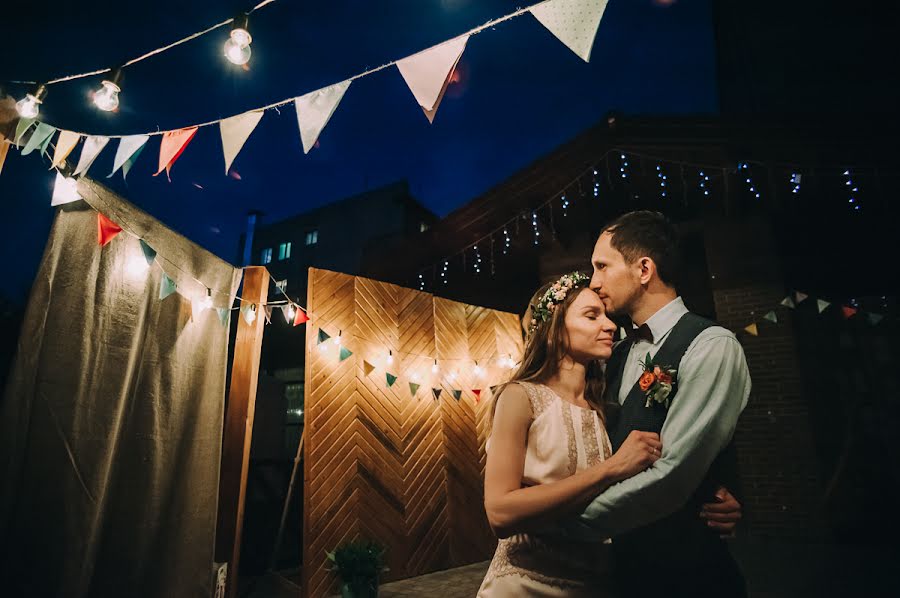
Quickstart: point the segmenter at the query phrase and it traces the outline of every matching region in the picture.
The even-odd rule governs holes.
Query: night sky
[[[321,137],[319,147],[303,155],[293,105],[267,112],[231,168],[238,176],[226,176],[218,127],[202,127],[172,170],[172,181],[151,175],[158,161],[159,137],[152,138],[124,184],[120,173],[107,180],[117,142],[110,142],[89,173],[174,229],[233,263],[248,209],[261,209],[269,222],[399,179],[407,179],[415,196],[438,215],[444,216],[617,109],[626,114],[708,114],[717,112],[714,41],[710,0],[610,0],[596,39],[590,65],[583,62],[528,14],[471,38],[459,66],[460,81],[451,86],[431,126],[395,67],[353,83]],[[231,115],[326,86],[370,68],[417,52],[530,3],[495,0],[406,0],[317,3],[280,0],[250,16],[253,56],[246,72],[221,57],[227,27],[126,69],[119,113],[107,114],[95,109],[87,97],[99,84],[101,76],[51,86],[41,111],[42,119],[57,127],[99,134],[130,134],[172,129]],[[135,3],[68,2],[6,3],[3,48],[0,61],[0,81],[45,79],[114,65],[211,25],[255,4],[185,0]],[[0,245],[7,271],[0,285],[0,296],[24,303],[39,262],[54,212],[50,205],[53,176],[37,153],[22,157],[13,149],[0,176],[0,199],[5,207]],[[3,84],[4,90],[20,99],[26,87]]]

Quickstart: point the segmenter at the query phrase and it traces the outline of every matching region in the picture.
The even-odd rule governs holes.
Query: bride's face
[[[580,362],[586,362],[596,360],[608,360],[611,355],[616,326],[606,315],[604,304],[593,290],[583,288],[569,306],[564,319],[566,332],[569,340],[569,353],[573,360]]]

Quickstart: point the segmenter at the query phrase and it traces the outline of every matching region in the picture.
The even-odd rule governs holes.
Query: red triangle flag
[[[310,319],[307,314],[304,310],[299,308],[295,308],[295,317],[293,322],[293,326],[297,326],[304,323],[309,321]]]
[[[183,129],[174,131],[168,131],[163,134],[161,142],[158,171],[153,175],[156,176],[165,170],[169,178],[172,165],[180,156],[197,131],[197,127]]]
[[[482,391],[481,389],[472,389],[472,391],[476,398],[476,403],[480,401],[480,395]]]
[[[101,247],[107,244],[119,233],[123,230],[121,227],[102,214],[98,212],[98,243]]]
[[[842,311],[845,318],[846,319],[848,319],[857,313],[858,310],[855,308],[847,306],[842,306]]]

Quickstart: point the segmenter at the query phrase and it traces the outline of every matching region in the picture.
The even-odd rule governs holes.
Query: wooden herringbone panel
[[[307,337],[303,566],[303,595],[316,598],[336,592],[335,578],[327,569],[325,553],[347,541],[364,537],[386,546],[390,579],[400,579],[489,558],[495,544],[483,510],[484,445],[489,429],[489,388],[509,373],[496,364],[506,354],[518,359],[522,349],[516,316],[450,301],[393,285],[310,268],[308,306],[312,319]],[[333,337],[340,331],[343,345],[354,354],[343,362],[338,359],[339,347],[332,341],[324,343],[324,351],[316,342],[321,328]],[[398,376],[394,386],[387,387],[386,372]],[[474,373],[474,360],[486,371],[480,377]],[[367,376],[364,361],[376,368]],[[439,400],[434,398],[432,388],[441,389]],[[472,389],[481,389],[481,401]],[[461,391],[458,401],[453,391]]]

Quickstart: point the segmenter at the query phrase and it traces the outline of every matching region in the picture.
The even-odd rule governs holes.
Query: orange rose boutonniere
[[[639,386],[646,396],[646,401],[645,406],[649,408],[653,402],[663,404],[667,409],[669,406],[669,398],[672,392],[677,371],[669,366],[661,366],[654,363],[650,354],[648,353],[645,360],[641,364],[643,372],[639,380]]]

